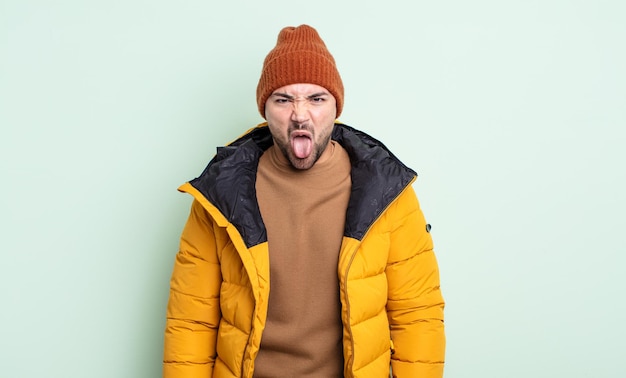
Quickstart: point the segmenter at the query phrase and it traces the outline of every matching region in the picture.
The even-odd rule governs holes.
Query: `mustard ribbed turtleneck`
[[[277,147],[272,146],[261,157],[258,168],[256,188],[261,214],[267,230],[270,261],[270,288],[268,316],[261,343],[261,348],[255,363],[255,377],[343,377],[342,329],[337,268],[338,256],[343,235],[346,211],[351,189],[350,162],[346,152],[338,143],[330,142],[328,158],[318,162],[308,170],[295,170]]]

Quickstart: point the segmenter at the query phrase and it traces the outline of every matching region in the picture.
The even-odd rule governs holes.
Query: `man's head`
[[[275,144],[295,169],[305,170],[311,168],[323,155],[330,141],[336,115],[336,100],[325,88],[318,85],[308,84],[290,84],[277,89],[271,94],[266,103],[265,112],[269,128]]]
[[[259,111],[266,120],[275,143],[294,168],[299,169],[309,169],[320,159],[329,144],[335,120],[341,112],[343,105],[343,85],[332,56],[315,30],[306,24],[298,27],[287,27],[281,30],[276,46],[266,57],[257,89],[257,99]]]

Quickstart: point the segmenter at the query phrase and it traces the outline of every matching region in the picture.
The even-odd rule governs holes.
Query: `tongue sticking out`
[[[292,139],[292,148],[296,157],[302,159],[307,158],[311,154],[312,150],[312,141],[309,137],[303,136],[297,136]]]

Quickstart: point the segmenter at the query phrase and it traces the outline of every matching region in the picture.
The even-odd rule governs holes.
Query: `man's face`
[[[330,142],[331,135],[336,117],[336,100],[325,88],[314,84],[293,84],[276,89],[267,100],[265,106],[265,116],[275,144],[276,144],[295,169],[310,169],[320,158],[324,158],[323,154]]]

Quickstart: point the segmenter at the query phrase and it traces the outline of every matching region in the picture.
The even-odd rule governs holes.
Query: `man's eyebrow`
[[[274,92],[273,94],[272,92],[272,96],[277,96],[282,97],[288,99],[294,99],[294,96],[289,95],[285,93],[278,92]]]
[[[306,97],[310,99],[313,98],[320,97],[322,96],[329,95],[329,93],[327,92],[319,92],[310,95]]]

